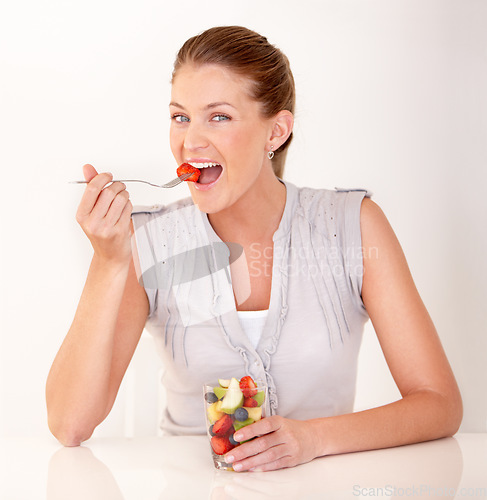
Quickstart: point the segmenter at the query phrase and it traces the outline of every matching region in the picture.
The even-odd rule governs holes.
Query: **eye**
[[[179,123],[185,122],[189,122],[189,118],[184,115],[180,114],[173,114],[172,116],[171,114],[171,119]]]
[[[228,115],[222,114],[217,114],[212,117],[212,121],[226,121],[231,119]]]

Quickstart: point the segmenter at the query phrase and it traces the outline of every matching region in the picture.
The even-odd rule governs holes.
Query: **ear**
[[[289,110],[283,110],[277,113],[273,119],[273,125],[269,142],[268,147],[273,146],[273,150],[276,150],[287,140],[293,129],[294,121],[294,116]]]

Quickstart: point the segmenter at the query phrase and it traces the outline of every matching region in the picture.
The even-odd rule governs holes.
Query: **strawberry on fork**
[[[182,163],[177,169],[177,176],[179,177],[183,175],[188,173],[192,173],[194,175],[192,175],[186,179],[186,181],[197,182],[201,173],[201,171],[197,168],[187,163]]]

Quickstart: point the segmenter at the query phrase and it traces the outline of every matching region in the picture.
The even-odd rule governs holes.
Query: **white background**
[[[257,30],[289,56],[298,88],[295,135],[284,178],[300,186],[325,187],[367,187],[385,212],[405,250],[415,281],[436,325],[463,394],[465,410],[462,432],[486,432],[487,412],[485,359],[487,354],[485,290],[486,274],[485,196],[487,155],[487,2],[480,0],[379,0],[291,1],[273,0],[167,2],[151,0],[19,1],[2,3],[0,18],[1,263],[0,436],[40,436],[48,434],[44,398],[45,381],[53,358],[72,321],[91,257],[91,246],[74,219],[83,188],[67,182],[82,178],[81,165],[90,163],[121,178],[134,177],[160,182],[173,178],[176,166],[168,146],[170,74],[175,53],[187,38],[211,26],[236,23]],[[98,434],[152,432],[157,418],[157,361],[149,338],[144,338],[113,414],[99,427]],[[369,323],[360,357],[357,410],[382,404],[399,398]],[[130,188],[133,204],[165,203],[188,194],[184,185],[169,192],[132,184]]]

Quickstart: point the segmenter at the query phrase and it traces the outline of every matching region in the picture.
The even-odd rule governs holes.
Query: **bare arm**
[[[332,417],[319,418],[305,421],[292,420],[277,416],[268,417],[241,429],[233,438],[243,441],[262,436],[230,451],[225,458],[241,471],[250,469],[269,470],[292,466],[309,461],[318,456],[389,447],[452,436],[458,429],[462,419],[462,401],[456,382],[434,326],[417,291],[400,245],[384,214],[374,202],[366,198],[362,203],[361,216],[362,242],[366,255],[377,255],[367,249],[378,249],[378,256],[364,260],[364,273],[362,297],[374,327],[392,375],[402,395],[400,400],[383,406],[364,411]]]
[[[77,218],[93,245],[95,252],[73,322],[63,343],[56,356],[47,379],[46,396],[49,426],[52,433],[65,445],[74,447],[90,437],[94,429],[108,414],[113,404],[122,379],[142,332],[149,309],[147,297],[144,290],[138,283],[130,252],[131,223],[130,219],[131,205],[122,185],[115,183],[108,188],[101,190],[109,179],[107,173],[95,176],[91,189],[87,189],[79,208]]]
[[[389,368],[402,396],[401,400],[378,408],[313,422],[322,429],[321,454],[338,453],[395,446],[439,438],[453,435],[458,429],[462,419],[462,403],[459,390],[433,323],[417,291],[398,240],[381,209],[368,198],[362,202],[361,218],[362,240],[366,255],[376,255],[367,249],[378,248],[378,256],[364,259],[364,276],[362,290],[362,297],[372,322]]]

